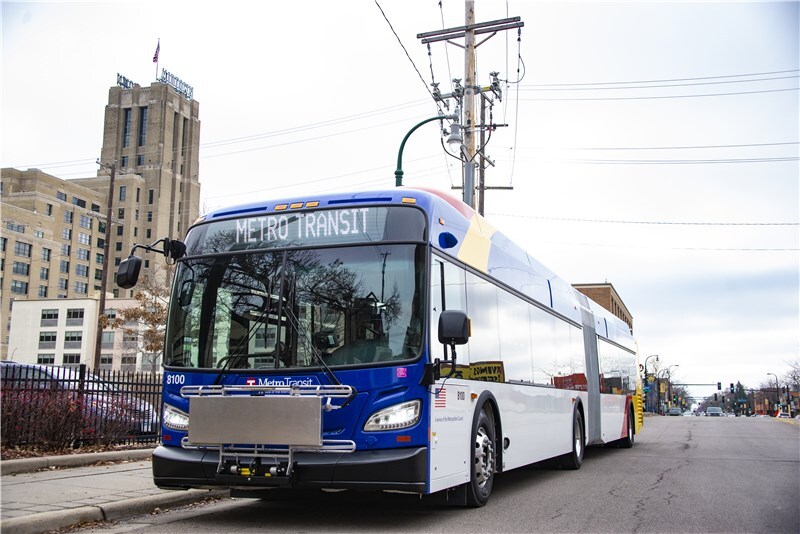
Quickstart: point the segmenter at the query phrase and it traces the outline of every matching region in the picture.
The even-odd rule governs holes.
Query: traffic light
[[[725,397],[723,394],[722,398],[722,402],[724,405],[725,401]]]
[[[673,403],[677,403],[677,394],[673,394]]]
[[[717,385],[717,389],[720,390],[721,390],[721,382],[718,382]]]
[[[718,395],[716,392],[714,395],[714,401],[716,402],[718,399]]]
[[[732,383],[730,383],[730,390],[732,394],[735,390],[734,384]]]

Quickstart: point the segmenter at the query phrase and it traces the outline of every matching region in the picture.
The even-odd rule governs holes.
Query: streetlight
[[[767,375],[771,375],[775,377],[776,385],[776,410],[780,410],[780,391],[779,387],[778,376],[774,373],[769,373],[768,371]]]
[[[402,164],[402,155],[406,142],[412,133],[425,124],[433,121],[446,119],[454,121],[458,119],[457,115],[440,115],[423,120],[410,129],[403,139],[400,146],[397,159],[397,167],[395,173],[396,187],[402,186],[402,179],[403,175]],[[448,139],[448,143],[457,141],[452,134],[451,134],[452,139]]]
[[[649,385],[648,384],[647,362],[652,358],[655,357],[657,362],[658,361],[658,355],[649,355],[645,360],[644,368],[645,382],[645,386]],[[649,395],[645,394],[645,411],[647,411],[647,402],[649,399]]]
[[[674,367],[678,367],[680,365],[678,364],[673,364],[667,368],[668,380],[668,384],[669,390],[668,395],[668,403],[671,403],[672,395],[671,369]]]

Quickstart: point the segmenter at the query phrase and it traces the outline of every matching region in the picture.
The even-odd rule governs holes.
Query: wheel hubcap
[[[485,428],[482,427],[478,429],[476,436],[474,462],[476,479],[480,487],[484,487],[491,477],[494,469],[494,450],[491,440],[486,432]]]
[[[582,457],[582,448],[583,446],[581,432],[581,426],[577,418],[574,423],[575,448],[575,451],[578,458]]]

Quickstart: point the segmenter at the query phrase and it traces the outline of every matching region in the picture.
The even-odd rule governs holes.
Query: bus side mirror
[[[124,289],[130,289],[136,285],[141,268],[142,261],[139,257],[131,255],[126,259],[120,262],[117,271],[115,279],[118,286]]]
[[[470,321],[467,315],[463,311],[457,310],[443,310],[439,318],[438,331],[438,338],[440,343],[452,346],[455,345],[462,345],[467,343],[471,334]]]
[[[186,253],[186,245],[182,241],[176,240],[164,239],[164,253],[165,257],[171,258],[172,260],[176,260],[182,258]]]

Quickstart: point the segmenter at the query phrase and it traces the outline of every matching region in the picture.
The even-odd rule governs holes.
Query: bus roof
[[[250,203],[214,210],[201,217],[201,221],[241,216],[251,216],[307,209],[340,208],[356,205],[416,205],[428,213],[430,242],[435,248],[496,279],[581,325],[581,306],[593,311],[597,334],[635,351],[635,343],[627,324],[578,291],[493,227],[490,222],[462,201],[436,189],[420,187],[401,187],[389,189],[364,190],[357,192],[319,194]]]

